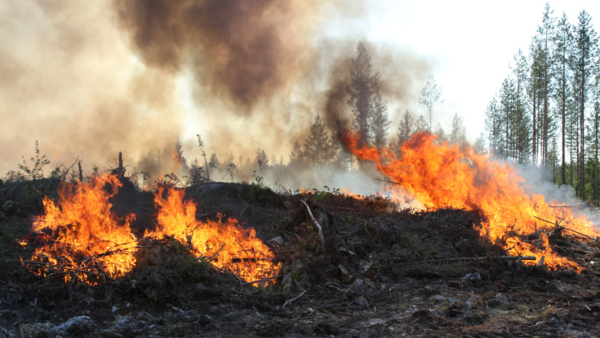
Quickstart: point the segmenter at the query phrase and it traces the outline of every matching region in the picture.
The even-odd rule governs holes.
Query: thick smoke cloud
[[[180,1],[158,0],[115,1],[121,23],[131,35],[132,44],[140,54],[146,64],[175,72],[183,69],[186,64],[191,66],[204,89],[222,99],[229,99],[239,108],[238,112],[248,113],[255,104],[269,98],[276,92],[296,83],[309,61],[309,39],[320,0],[184,0]]]
[[[372,57],[373,69],[380,73],[380,84],[393,121],[389,134],[394,135],[399,113],[413,108],[419,91],[433,67],[433,61],[378,43],[371,43],[361,35],[326,34],[328,22],[337,28],[341,21],[329,22],[331,15],[358,20],[369,15],[362,1],[272,0],[138,0],[126,1],[116,0],[85,2],[72,0],[7,2],[0,4],[0,109],[0,128],[3,151],[0,155],[1,174],[16,167],[22,155],[31,156],[36,138],[54,163],[79,155],[84,156],[84,169],[88,172],[94,164],[105,170],[121,150],[127,163],[137,164],[139,169],[167,173],[173,170],[170,151],[178,138],[183,142],[184,154],[189,161],[200,156],[194,135],[201,132],[208,154],[215,152],[222,159],[230,155],[253,157],[259,147],[269,154],[286,159],[295,141],[303,142],[315,115],[319,112],[332,132],[337,121],[348,128],[352,118],[347,102],[350,62],[355,55],[358,41],[364,41]],[[311,181],[320,174],[307,172],[293,179]]]
[[[0,126],[0,167],[2,177],[9,170],[16,170],[23,154],[27,159],[32,156],[35,139],[39,141],[42,154],[47,154],[53,164],[78,156],[84,156],[84,169],[88,175],[93,164],[105,169],[110,166],[110,159],[117,157],[119,151],[123,150],[126,158],[137,157],[136,150],[153,147],[176,140],[182,120],[177,102],[177,89],[172,77],[163,72],[147,68],[133,58],[122,31],[113,23],[114,11],[109,2],[96,1],[59,0],[55,1],[9,1],[0,3]],[[51,147],[57,151],[54,156]]]

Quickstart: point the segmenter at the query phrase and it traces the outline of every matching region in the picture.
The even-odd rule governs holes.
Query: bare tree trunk
[[[565,66],[563,62],[563,68],[562,99],[562,154],[562,163],[561,168],[562,184],[566,184],[566,179],[565,158],[565,138],[566,120],[565,116],[566,112],[566,81]]]
[[[546,46],[544,61],[544,86],[543,91],[544,99],[543,103],[544,107],[543,116],[543,131],[542,138],[543,136],[542,145],[542,164],[544,169],[543,172],[544,179],[546,179],[547,173],[547,164],[548,142],[548,137],[547,133],[548,129],[548,120],[547,118],[548,114],[547,85],[548,87],[547,80],[547,49],[548,51],[547,42],[547,37],[546,39]]]
[[[534,166],[538,165],[537,164],[537,141],[536,114],[536,102],[537,94],[534,87],[533,100],[533,124],[532,153],[532,161]]]
[[[585,184],[585,140],[584,136],[585,124],[584,116],[585,90],[585,75],[584,73],[585,69],[583,69],[581,76],[582,77],[581,84],[581,91],[580,114],[580,132],[581,142],[580,155],[581,159],[580,178],[580,182],[581,196],[582,200],[585,200],[585,194],[584,190]]]

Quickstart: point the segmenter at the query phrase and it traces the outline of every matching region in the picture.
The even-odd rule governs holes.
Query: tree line
[[[373,70],[370,56],[365,45],[359,42],[349,70],[350,80],[346,89],[348,113],[352,120],[347,127],[338,119],[334,126],[327,126],[321,115],[316,113],[306,138],[295,142],[288,159],[268,157],[264,150],[258,149],[253,159],[241,156],[236,162],[232,154],[225,162],[220,162],[214,153],[207,162],[204,152],[205,166],[195,161],[191,166],[191,170],[195,173],[195,177],[203,178],[217,177],[233,179],[234,176],[242,180],[247,180],[256,175],[279,173],[284,175],[292,170],[301,170],[318,166],[326,166],[339,170],[351,170],[354,157],[345,151],[338,138],[348,129],[358,134],[360,146],[374,146],[379,149],[390,146],[396,150],[415,133],[421,131],[429,131],[438,135],[439,139],[455,143],[464,142],[466,132],[462,119],[455,113],[450,133],[447,135],[439,123],[434,127],[433,115],[437,107],[444,102],[441,98],[442,91],[431,75],[421,91],[418,104],[423,113],[416,120],[407,109],[403,114],[395,133],[389,131],[391,123],[386,101],[380,89],[379,73]],[[201,149],[204,146],[199,139]]]
[[[495,155],[512,161],[541,167],[546,180],[560,185],[564,184],[572,186],[581,199],[599,203],[598,168],[598,151],[600,132],[600,69],[598,37],[589,14],[585,10],[581,11],[575,23],[570,22],[566,14],[556,17],[547,2],[539,27],[526,53],[518,49],[511,65],[511,72],[501,84],[499,90],[486,109],[485,127],[489,144],[489,151]]]

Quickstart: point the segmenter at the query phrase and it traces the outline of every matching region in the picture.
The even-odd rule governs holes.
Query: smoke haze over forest
[[[39,1],[7,2],[0,6],[2,44],[1,49],[0,112],[3,149],[0,159],[2,173],[15,168],[23,156],[32,157],[34,140],[39,140],[42,153],[48,155],[53,164],[82,156],[84,169],[89,172],[94,164],[105,170],[122,150],[127,163],[135,163],[152,149],[157,154],[181,140],[187,159],[200,158],[195,135],[199,132],[205,141],[207,152],[214,152],[222,158],[231,154],[253,157],[258,147],[270,154],[287,160],[294,141],[303,141],[317,113],[322,116],[328,128],[332,129],[337,119],[348,126],[351,116],[346,89],[349,83],[349,63],[356,53],[356,44],[365,37],[326,34],[329,16],[341,15],[357,21],[368,16],[368,7],[362,2],[322,1],[109,1],[87,2],[63,0],[52,2]],[[415,110],[418,93],[432,70],[435,61],[389,44],[365,42],[372,57],[373,69],[380,74],[380,87],[394,122],[389,133],[394,133],[399,115],[407,109]]]

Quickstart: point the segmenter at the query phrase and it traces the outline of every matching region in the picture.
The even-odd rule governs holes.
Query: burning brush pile
[[[464,146],[449,145],[427,133],[418,133],[398,149],[360,148],[354,135],[347,134],[343,142],[361,161],[372,161],[388,183],[378,195],[362,196],[345,189],[285,191],[278,193],[257,184],[211,182],[183,189],[161,182],[150,191],[136,189],[121,171],[92,177],[86,182],[63,184],[56,199],[43,199],[44,214],[33,217],[31,233],[19,241],[21,260],[13,262],[20,270],[22,296],[11,275],[0,275],[0,326],[14,323],[19,315],[31,336],[42,330],[62,335],[99,336],[196,336],[200,332],[207,335],[298,336],[433,336],[497,335],[514,336],[523,332],[552,337],[562,331],[599,332],[600,294],[597,289],[599,246],[595,225],[566,205],[546,202],[543,196],[525,193],[522,179],[514,168]],[[32,283],[31,273],[44,277],[42,282]],[[40,318],[50,318],[54,324],[39,323]]]
[[[110,202],[122,185],[122,174],[95,176],[86,183],[67,184],[60,190],[57,202],[44,198],[44,214],[34,218],[32,233],[20,242],[23,246],[33,248],[32,258],[21,261],[32,272],[45,277],[59,276],[65,281],[80,281],[92,285],[127,276],[138,264],[138,258],[143,257],[148,249],[160,243],[175,241],[189,248],[189,253],[196,260],[207,263],[217,270],[232,273],[246,282],[276,283],[282,267],[271,248],[256,236],[255,228],[245,229],[234,219],[225,217],[219,213],[212,219],[198,220],[197,205],[191,200],[184,200],[185,190],[175,188],[171,185],[157,185],[153,196],[155,217],[138,232],[132,231],[131,224],[137,217],[133,214],[117,217]],[[524,181],[513,167],[477,153],[467,146],[452,145],[439,141],[431,134],[424,132],[415,135],[397,151],[393,149],[359,148],[356,135],[347,134],[342,141],[361,160],[374,162],[376,167],[393,185],[386,187],[388,195],[380,212],[389,212],[388,203],[394,202],[398,213],[398,203],[408,197],[425,210],[458,209],[480,213],[483,218],[479,224],[472,224],[473,229],[492,244],[503,249],[504,253],[525,264],[543,266],[551,270],[571,269],[579,273],[584,269],[581,265],[557,252],[551,243],[552,238],[562,238],[565,233],[582,243],[594,240],[599,233],[586,217],[574,215],[569,208],[554,208],[546,202],[543,196],[526,194],[521,185]],[[316,196],[309,191],[301,191],[304,205],[318,232],[321,245],[327,246],[322,227],[313,216],[306,198]],[[371,198],[356,195],[345,189],[336,194],[374,206],[378,203]],[[374,237],[365,227],[366,235]]]
[[[248,282],[259,280],[270,281],[279,271],[280,265],[273,263],[274,254],[256,235],[254,229],[244,230],[235,219],[224,219],[219,213],[217,221],[197,221],[196,216],[196,205],[191,201],[184,201],[185,190],[179,190],[171,185],[158,186],[154,198],[157,214],[157,224],[148,224],[144,234],[133,234],[130,224],[136,217],[133,213],[121,218],[116,216],[109,201],[123,184],[119,175],[104,174],[85,183],[64,185],[59,192],[58,203],[46,197],[43,202],[45,214],[34,218],[32,233],[20,242],[22,246],[35,248],[30,260],[21,261],[29,270],[44,277],[59,276],[65,281],[79,281],[93,285],[126,276],[136,267],[137,257],[143,255],[143,251],[166,240],[175,240],[188,247],[195,259],[205,262],[222,271],[230,272]]]
[[[535,194],[527,195],[521,185],[524,181],[515,168],[508,164],[493,159],[488,155],[477,154],[470,146],[451,145],[426,132],[421,132],[414,135],[400,147],[399,152],[390,148],[379,149],[366,147],[357,147],[358,135],[346,134],[343,141],[359,159],[374,162],[377,170],[386,176],[395,187],[389,191],[391,195],[409,195],[415,199],[427,210],[437,210],[443,208],[474,210],[480,211],[486,219],[478,230],[481,236],[503,247],[507,254],[519,257],[526,256],[534,256],[536,260],[527,260],[525,264],[545,266],[552,270],[567,268],[582,272],[582,266],[562,256],[553,250],[549,242],[549,236],[558,236],[563,232],[567,232],[585,242],[596,239],[599,232],[585,216],[575,216],[569,208],[554,208],[546,202],[544,196]]]

